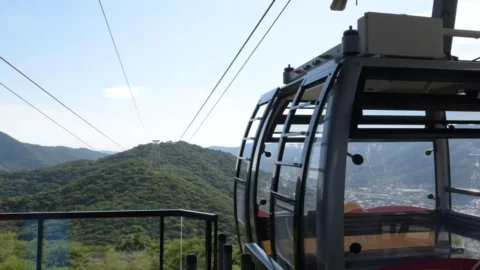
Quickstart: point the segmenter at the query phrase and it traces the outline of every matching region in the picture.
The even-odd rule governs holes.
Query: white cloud
[[[129,99],[131,98],[131,94],[129,88],[126,86],[119,86],[121,87],[116,87],[108,88],[104,89],[104,97],[112,99]],[[141,93],[147,88],[141,87],[131,87],[132,93],[135,98],[141,95]]]

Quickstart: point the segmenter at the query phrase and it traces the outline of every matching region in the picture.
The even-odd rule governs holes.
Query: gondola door
[[[326,64],[324,68],[312,74],[308,74],[294,95],[290,95],[286,100],[288,104],[283,112],[284,121],[278,134],[278,145],[275,159],[271,189],[270,218],[270,227],[272,238],[272,254],[278,263],[286,269],[302,268],[302,261],[303,241],[301,241],[303,229],[301,218],[303,214],[302,206],[303,200],[303,171],[307,154],[305,146],[309,140],[317,135],[317,130],[312,128],[312,119],[316,125],[318,116],[321,111],[320,105],[324,99],[325,91],[330,86],[333,71],[338,67],[333,60],[330,64]]]
[[[253,113],[248,122],[246,130],[243,137],[236,164],[236,171],[234,183],[234,208],[238,238],[240,242],[240,247],[243,251],[243,243],[252,242],[252,235],[256,235],[254,222],[251,222],[250,216],[249,201],[251,192],[249,192],[252,188],[251,181],[252,161],[255,155],[255,151],[258,140],[258,137],[270,108],[278,89],[276,89],[267,93],[261,97],[253,112]]]
[[[270,195],[270,227],[272,238],[272,252],[277,261],[286,269],[293,269],[294,267],[294,230],[294,213],[296,202],[296,188],[299,174],[299,170],[302,166],[301,156],[303,151],[303,147],[304,141],[307,135],[308,125],[311,118],[311,113],[316,106],[316,100],[309,100],[303,96],[307,88],[303,85],[298,88],[295,95],[289,96],[286,100],[287,105],[280,115],[283,120],[278,131],[274,132],[278,144],[272,176],[273,178]]]

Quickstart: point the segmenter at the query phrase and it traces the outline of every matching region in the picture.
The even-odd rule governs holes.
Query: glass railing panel
[[[142,217],[153,214],[140,211],[62,213],[0,214],[0,262],[0,269],[62,269],[159,269],[162,261],[165,269],[178,269],[181,263],[181,269],[186,269],[186,254],[193,254],[197,256],[199,265],[203,268],[210,269],[207,265],[213,266],[214,262],[213,256],[216,230],[214,226],[216,217],[189,212],[184,213],[191,218],[182,218],[177,215],[184,214],[181,210],[167,210],[168,213],[158,213],[158,215],[167,215],[171,213],[172,217]],[[36,220],[39,216],[48,219]],[[79,218],[68,219],[71,215]],[[30,220],[15,220],[20,218],[25,218]],[[159,259],[163,251],[163,260]],[[103,215],[106,217],[96,218]]]
[[[207,263],[205,239],[206,231],[206,222],[187,218],[177,217],[167,217],[165,220],[165,243],[164,268],[165,270],[172,269],[187,269],[186,256],[193,253],[197,258],[197,264],[199,269],[205,268]],[[211,253],[213,256],[213,247]]]
[[[159,243],[160,217],[150,218],[114,218],[59,220],[45,220],[44,225],[43,252],[43,264],[45,269],[124,269],[146,269],[159,268]]]
[[[0,269],[36,269],[37,251],[36,253],[37,248],[38,222],[34,220],[19,221],[0,221]]]

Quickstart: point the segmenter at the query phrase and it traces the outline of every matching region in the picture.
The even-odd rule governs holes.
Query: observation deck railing
[[[195,220],[205,221],[205,269],[209,270],[217,268],[217,256],[215,256],[213,250],[217,250],[218,220],[218,216],[214,214],[180,209],[169,210],[133,210],[111,211],[90,211],[68,212],[39,212],[17,213],[0,213],[0,221],[14,221],[35,220],[38,222],[36,254],[36,269],[41,270],[43,267],[43,260],[45,224],[46,220],[86,219],[124,218],[144,218],[159,217],[160,221],[159,232],[160,236],[159,241],[159,269],[164,270],[164,253],[165,231],[165,217],[183,217]]]

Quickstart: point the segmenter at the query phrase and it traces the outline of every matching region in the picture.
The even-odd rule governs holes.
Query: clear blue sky
[[[271,0],[216,1],[134,0],[102,0],[121,55],[150,139],[177,140],[268,5]],[[98,4],[97,0],[69,1],[60,0],[30,1],[0,0],[0,55],[13,63],[44,87],[112,138],[128,148],[146,141],[131,100]],[[365,11],[411,14],[431,14],[432,0],[389,1],[375,0],[359,0],[358,6],[351,0],[344,12],[329,11],[330,0],[292,0],[291,4],[227,94],[192,142],[204,146],[217,145],[238,146],[251,111],[261,94],[281,84],[282,70],[287,64],[298,65],[339,43],[343,31],[350,25],[356,26],[356,21]],[[81,143],[5,90],[0,87],[0,130],[24,142],[46,145],[62,145],[74,147],[85,147]],[[13,89],[98,149],[120,150],[4,64],[0,62],[0,81]],[[287,0],[278,0],[268,16],[206,107],[210,108],[283,6]],[[473,12],[480,10],[480,4],[472,0],[460,2],[457,28],[473,29],[478,19]],[[480,41],[462,40],[454,43],[454,53],[467,59],[480,55]],[[204,110],[185,138],[188,139],[208,110]]]

